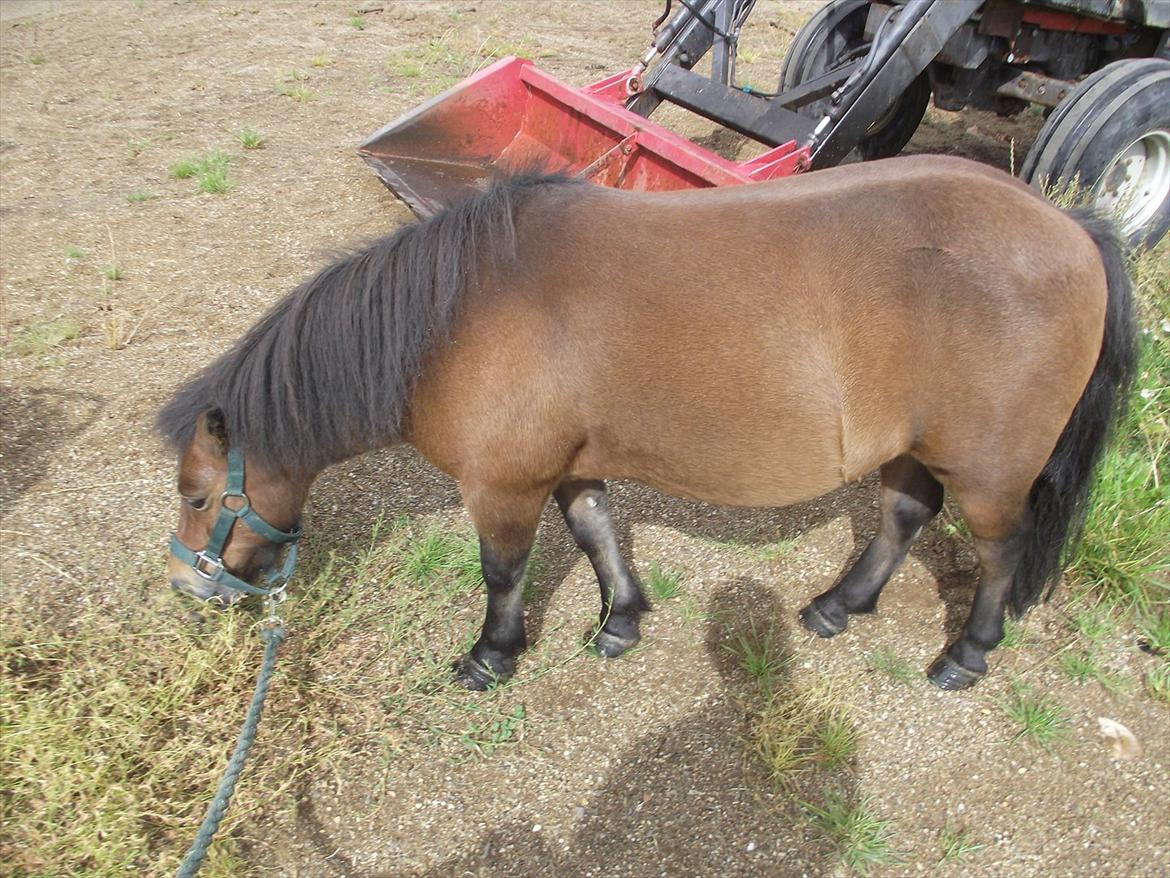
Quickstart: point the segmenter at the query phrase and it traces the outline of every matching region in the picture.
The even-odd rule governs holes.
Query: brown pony
[[[1062,549],[1076,535],[1093,467],[1136,368],[1130,284],[1110,225],[1083,212],[1062,212],[1006,174],[961,159],[919,157],[860,164],[754,185],[668,193],[620,192],[548,176],[516,176],[330,265],[279,303],[232,348],[180,389],[159,415],[159,429],[179,453],[180,524],[169,574],[175,587],[204,598],[240,596],[219,576],[245,583],[275,565],[280,541],[251,528],[234,528],[209,562],[184,563],[207,543],[222,504],[233,516],[247,504],[277,532],[295,530],[311,482],[326,466],[367,450],[407,441],[457,482],[479,535],[488,599],[483,634],[459,666],[460,682],[475,689],[511,674],[524,641],[520,582],[542,510],[552,494],[600,582],[603,601],[597,647],[616,656],[636,643],[646,600],[616,541],[607,507],[605,479],[631,478],[673,495],[733,506],[777,506],[812,498],[881,468],[881,530],[852,569],[800,613],[805,625],[826,638],[844,630],[850,613],[872,612],[882,588],[950,490],[973,536],[983,572],[966,627],[928,672],[943,689],[970,686],[987,671],[985,656],[1002,637],[1005,608],[1021,613],[1059,576]],[[236,489],[223,502],[229,448],[247,460],[247,499]]]

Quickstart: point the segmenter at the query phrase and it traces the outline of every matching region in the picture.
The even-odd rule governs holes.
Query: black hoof
[[[963,667],[956,662],[947,654],[943,653],[932,665],[927,672],[928,679],[936,686],[943,690],[952,691],[967,689],[974,685],[984,676],[984,672],[973,671]]]
[[[593,638],[592,642],[598,653],[607,658],[616,658],[635,646],[639,641],[640,637],[621,637],[601,629]]]
[[[506,677],[496,673],[490,667],[468,653],[455,663],[456,683],[471,691],[485,691],[491,686],[503,681]]]
[[[823,638],[830,638],[844,631],[847,626],[847,616],[845,622],[838,624],[829,619],[816,605],[815,601],[807,605],[800,611],[799,616],[802,626]]]

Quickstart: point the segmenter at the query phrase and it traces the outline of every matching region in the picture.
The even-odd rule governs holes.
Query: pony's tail
[[[1062,557],[1075,547],[1083,527],[1087,500],[1095,467],[1106,444],[1113,423],[1125,407],[1137,368],[1136,324],[1133,309],[1132,290],[1124,252],[1111,222],[1086,208],[1067,211],[1093,239],[1099,251],[1107,278],[1107,301],[1103,339],[1096,366],[1057,443],[1051,457],[1031,489],[1029,502],[1032,515],[1031,533],[1013,579],[1008,603],[1016,617],[1022,614],[1042,596],[1048,598],[1060,577]]]

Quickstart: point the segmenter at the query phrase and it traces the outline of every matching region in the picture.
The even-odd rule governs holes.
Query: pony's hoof
[[[803,627],[823,638],[830,638],[844,631],[847,626],[847,616],[845,622],[837,623],[828,618],[817,606],[815,600],[802,609],[799,614],[800,621]]]
[[[927,676],[931,683],[943,690],[952,691],[967,689],[974,685],[984,676],[984,672],[973,671],[963,667],[953,660],[947,653],[943,653],[932,665],[927,672]]]
[[[468,653],[455,663],[456,683],[465,688],[472,691],[485,691],[492,685],[502,681],[505,678],[493,671],[490,667]]]
[[[598,653],[607,658],[616,658],[635,646],[641,640],[637,636],[628,638],[619,636],[603,630],[595,635],[592,642]]]

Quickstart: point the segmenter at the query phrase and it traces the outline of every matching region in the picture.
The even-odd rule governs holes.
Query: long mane
[[[485,259],[501,265],[516,256],[515,213],[520,203],[540,185],[568,185],[564,177],[526,174],[496,181],[488,189],[420,223],[409,225],[329,265],[278,303],[228,350],[182,386],[158,414],[157,429],[177,451],[190,444],[199,415],[219,409],[231,443],[243,448],[247,456],[291,472],[314,473],[340,459],[397,441],[410,397],[425,355],[448,336],[466,289]]]

